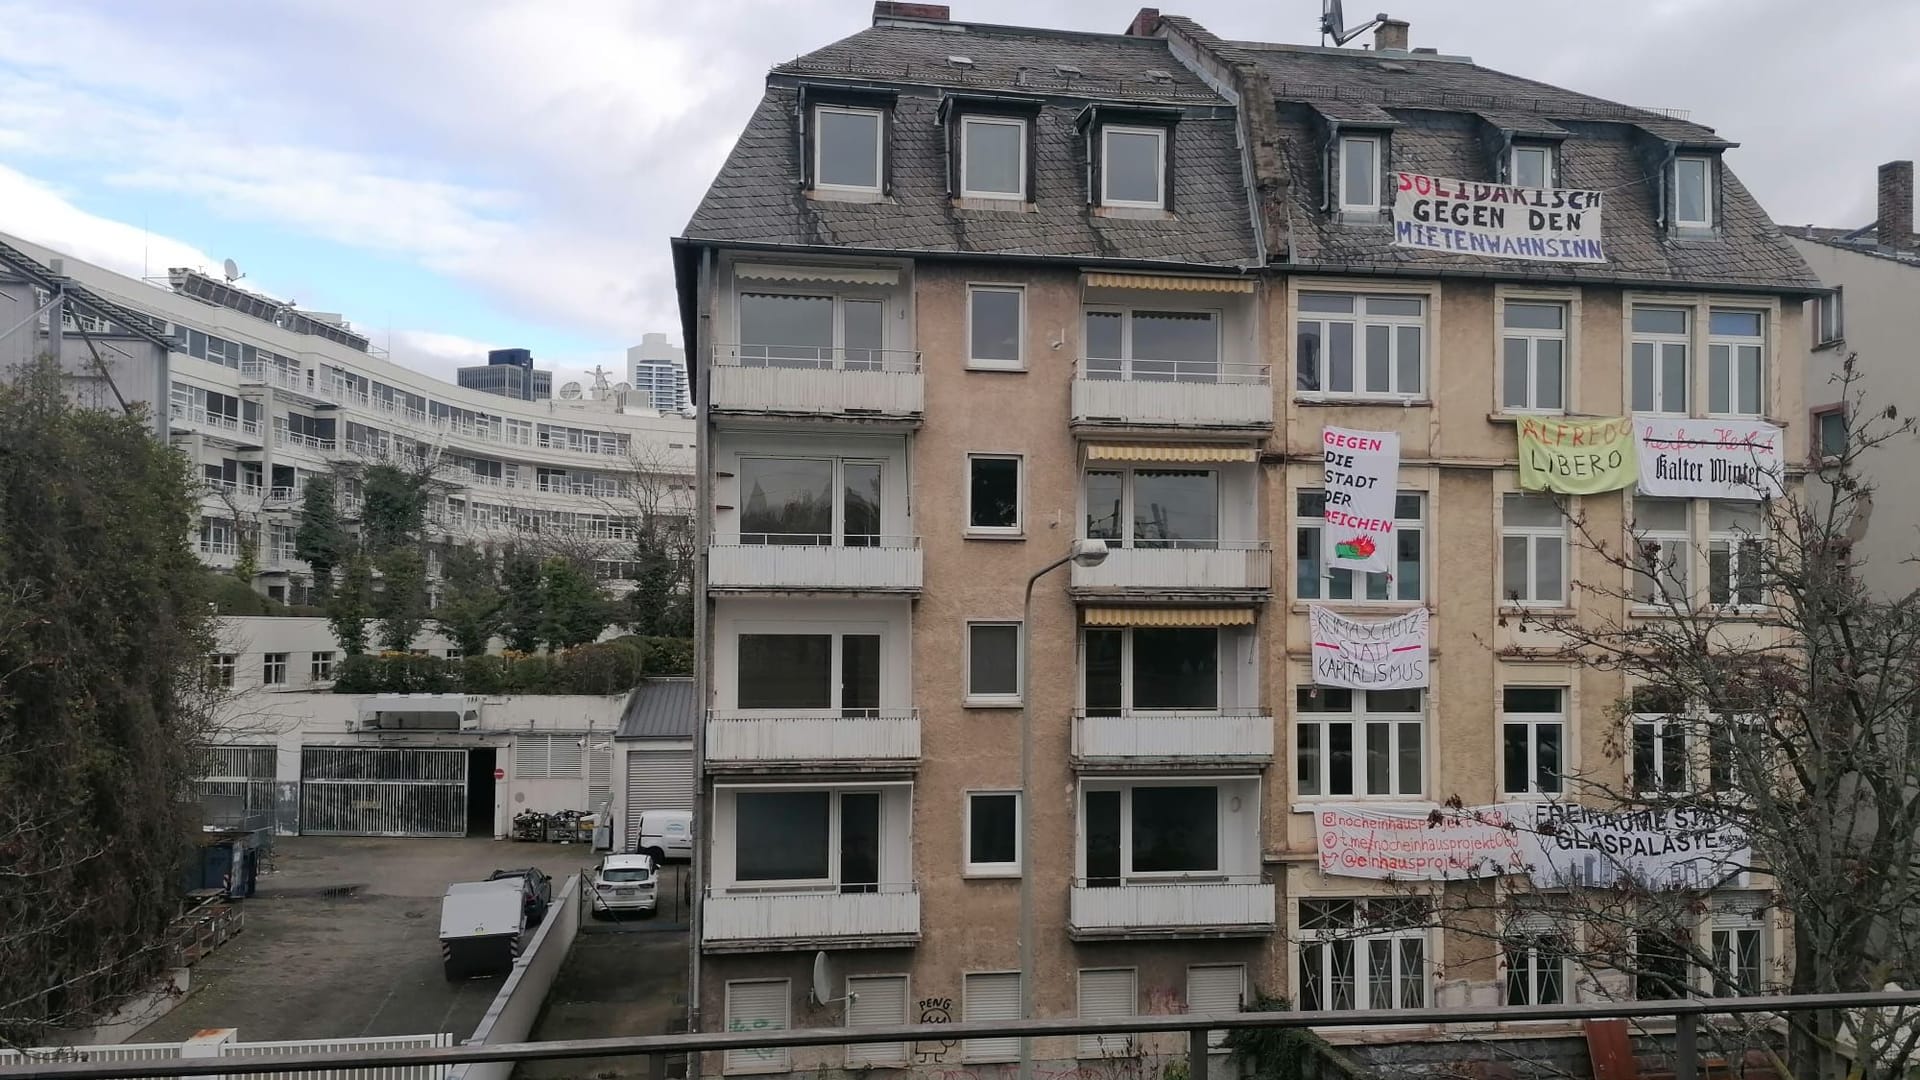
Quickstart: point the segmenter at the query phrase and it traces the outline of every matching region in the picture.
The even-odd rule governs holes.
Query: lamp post
[[[1020,738],[1021,757],[1019,810],[1020,828],[1020,883],[1019,942],[1021,1019],[1034,1018],[1034,906],[1033,858],[1035,829],[1031,795],[1033,764],[1032,714],[1032,611],[1034,586],[1042,577],[1070,562],[1083,567],[1099,566],[1109,554],[1105,541],[1097,539],[1075,539],[1067,554],[1033,573],[1026,583],[1020,632],[1021,723]],[[1032,1080],[1031,1037],[1021,1036],[1019,1080]]]

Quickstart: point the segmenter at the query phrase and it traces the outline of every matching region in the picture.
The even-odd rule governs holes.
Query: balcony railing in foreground
[[[41,1063],[0,1069],[0,1080],[133,1080],[137,1078],[289,1074],[611,1057],[662,1056],[806,1047],[934,1042],[952,1044],[965,1039],[1017,1038],[1023,1040],[1099,1035],[1125,1037],[1138,1034],[1185,1035],[1187,1080],[1207,1080],[1219,1063],[1210,1059],[1209,1033],[1220,1030],[1371,1028],[1396,1026],[1439,1029],[1471,1025],[1483,1035],[1488,1022],[1570,1022],[1601,1019],[1673,1020],[1673,1080],[1699,1080],[1701,1029],[1711,1033],[1718,1018],[1754,1014],[1790,1015],[1810,1011],[1920,1009],[1920,991],[1897,992],[1582,1003],[1564,1005],[1299,1012],[1152,1015],[1105,1020],[1071,1018],[655,1035],[251,1057]],[[1447,1041],[1455,1047],[1470,1045],[1476,1031],[1448,1032]]]
[[[1076,423],[1095,424],[1107,423],[1209,427],[1256,428],[1271,426],[1274,417],[1270,369],[1265,365],[1201,359],[1165,360],[1095,358],[1083,357],[1079,362],[1072,385],[1072,418]]]
[[[919,352],[910,350],[780,345],[716,344],[713,348],[711,403],[716,410],[802,414],[870,414],[876,416],[918,416],[923,410],[923,387]]]

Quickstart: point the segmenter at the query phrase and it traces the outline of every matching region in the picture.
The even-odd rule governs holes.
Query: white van
[[[691,860],[693,855],[691,811],[681,810],[647,810],[641,812],[638,843],[635,852],[652,856],[656,864],[669,860]]]

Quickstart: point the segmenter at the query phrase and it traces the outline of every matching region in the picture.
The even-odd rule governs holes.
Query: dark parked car
[[[551,902],[552,884],[550,876],[537,868],[524,868],[495,870],[487,880],[521,879],[522,883],[522,916],[523,928],[536,927],[544,918]]]

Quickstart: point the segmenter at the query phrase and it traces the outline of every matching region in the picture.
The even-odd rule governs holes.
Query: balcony
[[[1265,431],[1273,426],[1273,395],[1269,368],[1264,365],[1203,361],[1082,358],[1071,388],[1071,420],[1076,430],[1163,428]]]
[[[794,949],[807,948],[895,947],[917,943],[920,935],[920,897],[915,883],[873,885],[873,892],[805,891],[796,890],[749,893],[721,893],[709,889],[702,911],[702,945],[712,951],[751,951],[766,948]]]
[[[1152,937],[1227,937],[1264,935],[1275,931],[1275,887],[1261,876],[1121,884],[1076,882],[1071,889],[1069,935],[1076,940]]]
[[[841,544],[828,535],[739,534],[717,537],[710,547],[707,583],[711,591],[794,590],[840,590],[870,592],[917,593],[922,587],[923,560],[917,536],[847,536]]]
[[[917,765],[920,755],[920,720],[916,709],[898,709],[853,716],[771,714],[761,711],[710,711],[707,721],[704,759],[708,772],[749,771],[806,771],[829,765],[840,771],[867,769],[897,771]]]
[[[1209,598],[1265,601],[1272,591],[1271,546],[1257,542],[1181,540],[1156,543],[1136,541],[1125,548],[1110,542],[1108,559],[1096,567],[1072,566],[1070,588],[1077,595],[1133,596],[1142,599],[1158,597],[1186,602]]]
[[[857,349],[799,346],[715,344],[711,369],[710,406],[716,413],[767,416],[839,417],[844,419],[917,423],[924,411],[924,390],[918,351],[905,350]]]
[[[1075,715],[1073,726],[1072,755],[1076,765],[1117,767],[1180,764],[1262,765],[1271,761],[1274,754],[1274,719],[1260,710],[1220,710],[1204,712],[1140,712],[1117,715]]]

